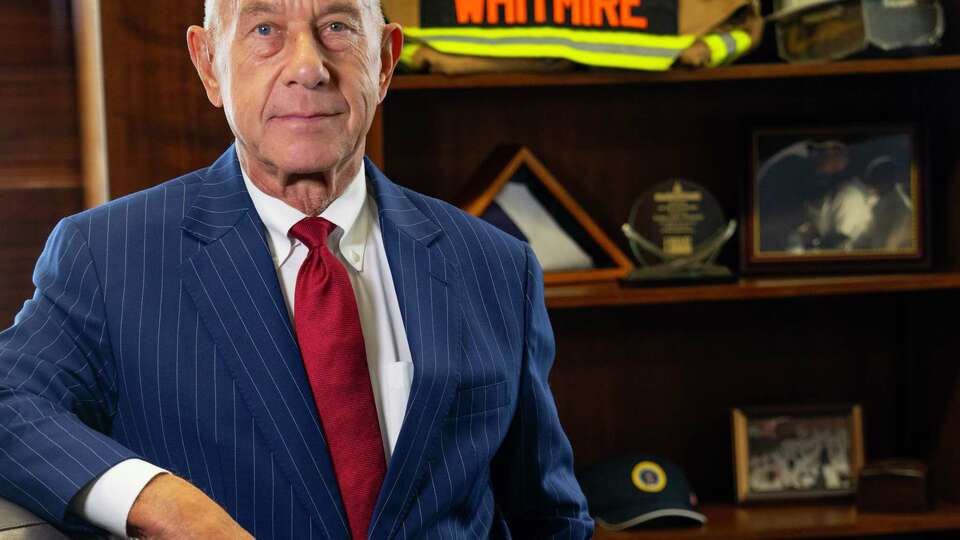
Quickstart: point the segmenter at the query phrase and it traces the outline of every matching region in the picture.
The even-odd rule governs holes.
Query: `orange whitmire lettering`
[[[592,5],[591,0],[581,0],[581,24],[584,26],[589,26],[591,23],[591,15]]]
[[[534,0],[534,13],[535,19],[537,23],[542,23],[546,22],[546,0]]]
[[[515,4],[515,0],[487,0],[487,22],[490,24],[499,24],[499,13],[501,5],[504,9],[504,22],[507,24],[515,24],[516,21],[514,8]]]
[[[484,0],[455,0],[455,7],[457,20],[458,24],[482,24],[484,21]]]
[[[527,0],[516,0],[516,20],[517,24],[527,24]]]
[[[566,23],[566,13],[567,9],[571,9],[571,23],[574,25],[581,25],[581,17],[580,0],[554,0],[554,23],[559,25]]]
[[[608,26],[613,27],[619,27],[620,25],[617,10],[617,5],[620,0],[593,0],[593,6],[592,15],[593,19],[592,24],[595,26],[603,26],[604,22],[604,14],[606,17]]]
[[[634,15],[634,8],[640,8],[642,0],[621,0],[620,7],[620,22],[623,27],[645,29],[648,27],[648,21],[647,17]]]

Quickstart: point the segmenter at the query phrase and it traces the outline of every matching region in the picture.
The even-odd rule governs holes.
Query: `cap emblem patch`
[[[662,468],[656,463],[649,461],[643,461],[638,463],[633,467],[631,475],[633,484],[640,490],[649,493],[656,493],[660,492],[665,488],[667,481],[666,475]]]

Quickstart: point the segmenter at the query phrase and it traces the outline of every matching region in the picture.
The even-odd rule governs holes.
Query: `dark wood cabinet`
[[[484,159],[500,143],[528,145],[613,239],[636,197],[659,180],[687,177],[708,187],[732,216],[739,217],[740,194],[748,168],[750,134],[753,126],[917,122],[930,155],[934,269],[923,273],[745,278],[734,284],[638,289],[607,283],[551,287],[545,292],[559,347],[551,380],[563,423],[573,444],[578,468],[628,450],[661,455],[681,463],[699,495],[712,522],[703,530],[598,533],[599,538],[823,538],[960,530],[960,511],[942,501],[933,513],[916,515],[859,514],[848,504],[738,508],[734,503],[728,414],[732,406],[763,404],[857,402],[864,406],[867,459],[895,456],[919,457],[933,462],[932,476],[939,501],[956,500],[958,427],[954,394],[960,347],[950,313],[960,296],[960,222],[952,207],[960,201],[960,149],[954,126],[960,126],[960,113],[954,89],[960,87],[960,55],[906,59],[871,59],[821,65],[749,64],[696,72],[643,73],[499,74],[451,78],[437,75],[398,75],[372,135],[374,155],[393,179],[437,197],[455,201]],[[731,241],[720,258],[735,268],[737,243]]]
[[[10,325],[14,315],[32,293],[31,273],[45,239],[59,219],[82,209],[83,199],[80,164],[80,147],[77,116],[76,79],[70,4],[68,0],[41,2],[30,0],[8,0],[0,4],[0,263],[0,330]]]

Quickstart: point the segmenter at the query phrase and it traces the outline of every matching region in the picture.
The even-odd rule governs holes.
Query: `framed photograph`
[[[891,126],[853,126],[829,128],[761,129],[753,132],[751,170],[745,193],[741,255],[742,271],[746,274],[916,270],[930,267],[927,181],[916,127],[912,125]]]
[[[864,463],[864,457],[861,410],[860,405],[838,405],[832,406],[760,407],[732,410],[732,432],[736,494],[738,502],[748,502],[772,500],[794,500],[851,496],[855,493],[857,476]]]
[[[542,267],[544,284],[548,286],[619,280],[629,274],[633,267],[632,262],[605,233],[528,147],[515,145],[501,145],[496,148],[481,165],[470,184],[470,191],[461,195],[460,206],[467,212],[482,219],[520,240],[529,244]]]

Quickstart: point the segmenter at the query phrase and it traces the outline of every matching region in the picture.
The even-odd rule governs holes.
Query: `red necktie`
[[[327,247],[327,237],[337,226],[322,218],[309,216],[293,226],[289,233],[309,248],[309,253],[298,274],[295,293],[294,324],[304,363],[330,453],[353,539],[366,538],[373,511],[385,474],[386,467],[384,449],[369,374],[360,320],[353,291],[346,269]]]

